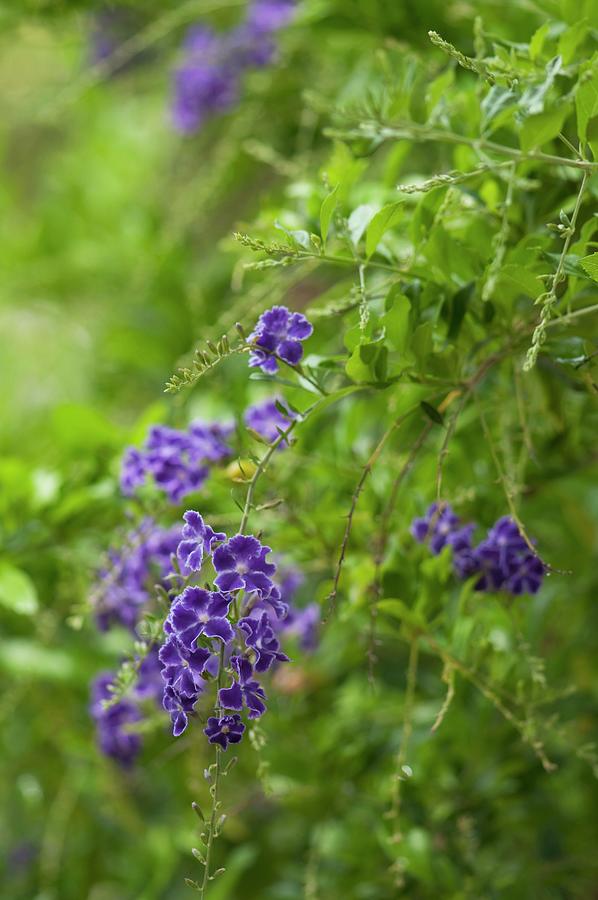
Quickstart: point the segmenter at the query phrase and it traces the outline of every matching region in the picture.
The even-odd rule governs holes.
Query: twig
[[[537,360],[540,349],[546,338],[546,328],[558,300],[556,292],[558,285],[565,279],[564,270],[565,262],[571,241],[575,233],[577,220],[590,171],[586,170],[583,174],[573,213],[569,222],[565,218],[566,225],[560,224],[561,233],[565,239],[556,270],[551,278],[549,290],[537,299],[536,303],[542,302],[539,322],[533,332],[531,345],[528,350],[522,369],[527,372],[533,368]]]
[[[377,659],[375,654],[376,630],[376,624],[378,613],[377,605],[382,595],[382,575],[381,571],[390,532],[389,525],[400,487],[410,472],[417,456],[433,426],[433,422],[427,422],[414,443],[406,460],[395,479],[393,483],[388,501],[381,517],[374,558],[375,572],[371,589],[373,597],[370,606],[370,623],[367,654],[368,660],[368,679],[370,686],[374,686],[374,670]]]
[[[445,665],[449,665],[458,671],[480,691],[484,697],[490,701],[501,714],[519,733],[523,741],[530,746],[540,761],[546,772],[552,772],[556,770],[556,764],[549,760],[540,741],[532,739],[525,728],[525,723],[519,720],[515,714],[509,709],[495,691],[468,666],[444,649],[432,635],[424,631],[417,631],[419,635],[441,659]]]
[[[418,635],[414,634],[411,638],[407,670],[406,687],[403,712],[403,724],[400,744],[396,759],[391,796],[391,805],[386,817],[393,822],[393,833],[390,839],[392,843],[398,844],[403,839],[398,826],[400,814],[401,794],[401,788],[404,778],[403,771],[406,761],[409,744],[413,728],[412,717],[415,695],[419,654],[419,642]]]
[[[413,122],[407,122],[396,125],[386,125],[376,120],[361,123],[359,127],[343,131],[342,129],[325,129],[326,136],[347,139],[369,138],[381,142],[388,140],[401,140],[410,139],[416,142],[441,142],[468,146],[477,151],[483,150],[523,161],[530,161],[579,169],[592,173],[598,170],[598,163],[585,160],[567,158],[538,151],[523,151],[482,138],[472,138],[446,130],[433,128]]]
[[[351,532],[354,514],[361,493],[367,479],[379,457],[386,443],[395,430],[399,428],[407,418],[419,408],[419,403],[395,420],[387,429],[373,451],[362,470],[361,475],[353,493],[342,542],[333,581],[333,587],[327,598],[328,608],[324,624],[326,623],[335,610],[337,592],[347,548]]]

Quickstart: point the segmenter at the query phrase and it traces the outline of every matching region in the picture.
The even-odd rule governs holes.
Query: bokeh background
[[[166,397],[163,384],[198,341],[215,337],[284,297],[297,309],[333,284],[333,274],[316,272],[306,279],[285,271],[266,283],[243,270],[244,255],[231,233],[270,221],[310,200],[311,185],[330,156],[330,142],[322,133],[336,107],[361,99],[389,78],[383,54],[416,60],[432,54],[426,35],[431,28],[470,49],[474,17],[482,14],[486,28],[526,40],[555,10],[574,22],[574,4],[358,0],[300,0],[292,22],[276,33],[276,54],[268,65],[246,69],[236,104],[210,117],[193,134],[181,134],[172,123],[173,76],[189,25],[208,23],[220,30],[233,27],[244,14],[242,2],[144,2],[107,8],[96,3],[13,2],[0,10],[1,255],[0,326],[0,596],[2,696],[0,703],[0,895],[7,900],[169,900],[190,894],[182,878],[197,871],[188,849],[197,842],[190,801],[206,792],[202,774],[207,755],[199,728],[174,743],[161,719],[151,725],[140,765],[124,773],[97,750],[89,708],[89,683],[101,668],[113,667],[130,645],[125,633],[98,634],[86,603],[101,556],[127,518],[117,486],[122,447],[142,439],[149,424],[239,414],[250,395],[242,366],[229,365],[226,376],[185,396]],[[390,863],[381,834],[381,795],[397,745],[406,647],[391,643],[380,663],[388,686],[372,707],[361,647],[349,620],[341,619],[313,657],[302,661],[297,681],[281,682],[262,749],[247,748],[228,789],[229,822],[219,850],[228,870],[211,890],[210,900],[383,899],[402,895],[386,875]],[[469,694],[433,742],[425,740],[442,698],[437,667],[428,672],[414,721],[421,766],[405,847],[406,897],[588,898],[598,897],[598,875],[592,853],[596,790],[591,750],[574,757],[551,782],[513,733],[496,724],[494,709]],[[572,613],[550,588],[530,615],[528,635],[539,634],[544,614],[557,634],[564,616],[574,647],[557,646],[553,662],[564,697],[571,680],[582,686],[564,711],[577,717],[576,748],[590,742],[596,690],[594,580],[589,573],[579,579],[580,603]],[[531,501],[534,522],[566,565],[586,573],[595,550],[596,456],[582,472],[555,467],[551,505],[542,493]],[[321,482],[347,442],[359,447],[360,406],[321,452]],[[224,477],[214,488],[213,506],[231,490]],[[560,529],[550,519],[556,501],[564,519]],[[405,508],[420,512],[424,489]],[[421,484],[434,477],[432,464],[421,472]],[[551,657],[550,630],[542,648]],[[310,452],[309,429],[301,452]]]

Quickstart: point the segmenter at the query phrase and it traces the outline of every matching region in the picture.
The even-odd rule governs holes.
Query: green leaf
[[[312,250],[311,240],[308,232],[304,230],[289,230],[280,223],[276,221],[275,227],[282,232],[289,238],[291,245],[305,249]]]
[[[382,337],[374,341],[364,341],[356,347],[347,363],[345,369],[348,376],[359,382],[382,381],[386,379],[388,351],[384,346]]]
[[[455,77],[455,68],[449,67],[443,72],[428,85],[425,94],[425,103],[428,116],[430,116],[438,105],[446,96],[448,89],[452,87]]]
[[[345,368],[346,374],[354,381],[358,383],[368,382],[372,380],[372,373],[369,364],[364,361],[361,354],[362,346],[358,345],[347,362]]]
[[[483,131],[487,131],[488,126],[492,123],[493,129],[499,126],[508,115],[514,105],[517,98],[517,92],[498,85],[493,85],[488,92],[482,101],[481,105],[482,117],[481,123]]]
[[[449,325],[447,334],[448,340],[453,340],[457,338],[474,291],[475,286],[475,282],[470,282],[455,293],[451,299]]]
[[[428,321],[420,325],[415,331],[412,338],[410,348],[415,356],[419,371],[424,371],[427,359],[432,350],[432,341],[433,327],[432,323]]]
[[[379,609],[404,622],[419,628],[425,626],[425,622],[420,613],[409,607],[403,601],[393,598],[380,600],[377,605]]]
[[[598,282],[598,251],[579,260],[580,264],[585,271],[593,280]]]
[[[551,24],[550,22],[544,22],[534,33],[529,43],[529,54],[531,59],[535,61],[541,55],[546,38],[550,32]]]
[[[392,304],[386,313],[381,317],[380,322],[385,327],[385,332],[393,348],[403,354],[407,351],[410,332],[410,321],[411,305],[409,300],[401,291],[399,287],[395,285],[390,290],[386,300],[386,304]]]
[[[588,124],[598,113],[598,64],[594,64],[594,66],[584,71],[581,75],[578,84],[575,98],[577,119],[577,131],[579,139],[583,141],[587,141]]]
[[[367,228],[366,243],[366,254],[369,258],[375,251],[384,234],[398,223],[402,217],[404,200],[402,199],[391,204],[386,205],[374,215]]]
[[[497,285],[494,294],[496,298],[501,298],[501,291],[503,291],[508,298],[512,298],[522,295],[535,299],[542,292],[542,283],[530,270],[521,265],[507,264],[500,271],[497,281]]]
[[[19,615],[32,615],[36,613],[39,607],[36,589],[30,577],[24,572],[7,561],[1,561],[0,566],[0,604]]]
[[[569,111],[566,105],[562,105],[545,110],[537,115],[529,116],[524,120],[520,137],[521,149],[526,152],[547,142],[556,136],[561,131]]]
[[[338,190],[338,199],[344,202],[352,184],[357,181],[367,164],[366,160],[354,158],[347,145],[339,141],[335,143],[331,156],[326,165],[323,166],[323,170],[327,177],[330,184],[335,186]]]
[[[332,191],[326,196],[322,203],[320,213],[320,228],[322,239],[325,245],[327,239],[330,223],[338,202],[337,194],[338,188],[337,184]]]
[[[379,347],[378,343],[371,341],[373,342],[362,343],[359,347],[359,354],[362,361],[368,365],[375,360]]]
[[[540,83],[526,89],[523,93],[519,103],[519,109],[524,116],[536,115],[543,111],[546,98],[550,90],[554,83],[556,77],[562,68],[562,58],[558,55],[547,63],[545,70],[545,78]]]
[[[423,411],[433,423],[440,425],[444,425],[444,419],[441,413],[432,405],[425,401],[421,401],[420,406]]]
[[[373,370],[376,381],[383,382],[386,380],[388,372],[388,348],[384,345],[380,346],[380,347],[374,362]]]
[[[379,208],[371,204],[362,204],[353,210],[348,220],[348,228],[351,240],[354,246],[357,246],[368,225],[377,212]]]
[[[587,19],[581,19],[565,30],[561,35],[558,42],[558,52],[562,57],[564,65],[568,65],[574,61],[577,48],[584,39],[589,29],[589,24]]]

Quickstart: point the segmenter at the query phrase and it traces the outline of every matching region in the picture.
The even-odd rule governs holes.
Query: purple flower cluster
[[[546,567],[539,557],[531,550],[521,534],[517,525],[510,517],[506,516],[498,520],[488,532],[487,538],[478,545],[475,552],[482,576],[476,587],[480,590],[491,591],[505,590],[514,595],[537,593],[541,586],[545,573]]]
[[[230,456],[232,452],[226,441],[234,426],[194,422],[184,431],[160,425],[151,427],[146,443],[141,450],[129,446],[123,458],[120,483],[124,494],[129,497],[141,486],[150,480],[175,504],[188,494],[200,489],[208,476],[211,465],[221,462]]]
[[[209,117],[232,108],[239,98],[241,76],[249,68],[263,67],[271,63],[276,53],[276,45],[272,35],[288,23],[294,12],[294,0],[252,0],[246,18],[237,28],[219,35],[207,26],[195,26],[189,29],[184,44],[184,59],[174,73],[174,93],[172,107],[173,124],[178,131],[187,134],[198,131]]]
[[[115,702],[107,704],[113,697],[111,686],[114,680],[114,673],[105,672],[96,677],[92,685],[91,714],[96,724],[98,745],[104,754],[114,759],[122,766],[129,767],[141,750],[142,742],[141,735],[135,729],[142,718],[140,703],[146,700],[151,700],[159,703],[161,692],[160,666],[157,652],[154,648],[142,661],[137,672],[137,680],[130,697],[122,698]]]
[[[179,546],[182,534],[179,525],[169,529],[160,528],[150,519],[145,519],[137,529],[128,533],[119,549],[110,549],[107,554],[109,564],[101,568],[98,574],[98,583],[91,599],[98,626],[104,632],[114,624],[120,623],[134,632],[145,604],[149,599],[152,586],[161,582],[166,586],[165,578],[172,570],[171,558]]]
[[[249,367],[258,367],[268,374],[275,374],[278,370],[278,358],[293,366],[299,363],[303,355],[303,347],[301,342],[308,338],[313,332],[313,327],[305,316],[296,312],[292,313],[285,306],[274,306],[262,314],[249,338],[256,345],[250,356]]]
[[[104,754],[113,758],[125,767],[130,766],[141,749],[141,736],[133,730],[133,726],[141,720],[141,714],[137,705],[128,699],[123,699],[105,708],[104,703],[113,697],[110,689],[114,675],[108,672],[99,675],[92,684],[92,693],[91,714],[96,724],[98,745]]]
[[[279,398],[274,398],[248,407],[244,414],[245,425],[256,433],[268,443],[272,443],[280,437],[281,432],[285,432],[296,415],[291,411],[287,409]],[[288,445],[288,441],[285,437],[278,445],[277,449],[282,449]],[[281,411],[281,406],[287,410],[286,414]]]
[[[213,588],[188,585],[173,601],[164,628],[166,639],[159,652],[163,683],[163,706],[170,714],[175,737],[183,733],[199,697],[205,690],[210,679],[221,678],[220,661],[228,668],[232,679],[229,686],[220,688],[218,696],[218,715],[209,719],[205,731],[209,741],[223,748],[240,740],[244,729],[239,713],[246,708],[251,719],[264,714],[266,695],[254,674],[266,672],[275,661],[287,661],[288,657],[281,651],[272,613],[283,618],[289,610],[272,578],[277,567],[266,559],[272,550],[253,536],[239,534],[227,539],[225,534],[214,532],[197,511],[189,510],[184,515],[185,525],[177,553],[189,572],[198,572],[208,559],[214,571]]]
[[[505,591],[514,595],[538,593],[546,571],[544,563],[528,545],[514,520],[507,516],[500,518],[488,532],[487,537],[476,546],[471,541],[476,526],[472,523],[462,526],[458,517],[447,503],[438,504],[434,503],[429,508],[425,516],[414,520],[411,526],[411,534],[419,543],[427,543],[432,553],[437,556],[446,545],[452,548],[454,570],[458,577],[467,578],[477,574],[476,590],[488,592]]]

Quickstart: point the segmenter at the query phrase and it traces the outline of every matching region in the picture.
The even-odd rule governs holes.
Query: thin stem
[[[293,420],[286,430],[280,432],[278,437],[270,446],[258,464],[249,483],[238,533],[242,534],[247,524],[251,509],[256,486],[259,479],[264,473],[275,452],[278,447],[291,433],[298,423],[305,421],[326,399],[330,404],[331,396],[327,395],[326,397],[322,397],[313,404],[298,418]],[[340,399],[347,394],[343,391],[334,399]],[[357,385],[356,390],[360,389]]]
[[[570,320],[582,316],[598,312],[598,304],[593,304],[567,313],[549,321],[545,324],[547,328],[553,327],[563,323],[565,324]]]
[[[483,138],[471,138],[449,131],[431,128],[411,122],[395,126],[383,124],[379,122],[365,122],[359,127],[347,131],[329,130],[325,132],[328,136],[350,139],[368,137],[380,140],[400,140],[409,139],[422,142],[433,141],[469,146],[476,150],[484,150],[522,161],[531,161],[580,169],[590,172],[598,170],[598,163],[582,159],[572,159],[544,153],[540,151],[524,151]]]
[[[419,654],[419,642],[418,635],[414,634],[411,638],[406,681],[406,689],[403,713],[403,724],[400,744],[396,759],[395,770],[392,787],[391,802],[388,818],[392,820],[394,829],[391,839],[392,843],[399,843],[402,838],[398,825],[400,813],[401,795],[401,789],[403,781],[403,768],[406,762],[408,749],[413,727],[412,717],[415,695]]]
[[[360,496],[366,481],[381,453],[386,443],[395,430],[399,428],[408,417],[419,408],[419,403],[394,421],[387,429],[371,454],[363,468],[359,479],[352,496],[351,502],[333,581],[333,586],[327,598],[328,608],[325,623],[335,611],[339,582],[352,528],[354,514]]]
[[[370,624],[368,640],[368,679],[370,686],[374,686],[374,668],[377,660],[375,651],[376,639],[376,625],[378,613],[377,605],[382,596],[382,566],[390,533],[390,519],[395,506],[399,490],[412,468],[416,458],[433,426],[433,422],[427,422],[412,446],[406,461],[400,470],[393,483],[388,501],[381,517],[374,558],[374,580],[371,587],[373,597],[370,606]]]
[[[210,793],[212,800],[211,811],[207,829],[207,840],[203,879],[199,891],[201,900],[203,900],[208,883],[211,879],[210,870],[213,843],[217,833],[217,817],[220,804],[219,799],[219,792],[221,773],[221,759],[222,749],[216,744],[216,753],[214,782],[210,789]],[[222,678],[224,667],[224,659],[225,643],[221,642],[216,690],[216,699],[215,712],[217,717],[221,718],[222,710],[219,700],[219,692],[222,685]]]
[[[444,462],[449,452],[449,445],[455,430],[458,419],[462,411],[471,392],[470,388],[463,392],[460,401],[447,426],[440,451],[438,459],[436,478],[436,502],[440,503],[441,498],[443,470]]]
[[[482,290],[482,301],[489,301],[493,294],[501,267],[505,257],[509,232],[509,216],[512,204],[516,167],[515,163],[509,161],[507,164],[510,168],[506,194],[503,206],[500,229],[495,236],[492,243],[493,257],[488,267],[487,274]]]
[[[578,159],[583,159],[582,155],[579,151],[579,149],[574,146],[563,133],[559,133],[558,137],[575,155]]]
[[[489,685],[474,671],[443,648],[434,637],[427,632],[419,630],[418,634],[429,646],[445,665],[450,666],[458,671],[480,691],[483,695],[519,733],[523,741],[530,746],[542,764],[543,768],[548,772],[554,771],[558,767],[547,758],[542,743],[538,740],[534,740],[529,734],[524,723],[509,709],[493,688]]]
[[[297,259],[312,260],[331,263],[329,264],[348,266],[353,268],[365,265],[369,267],[389,271],[401,275],[410,275],[409,271],[398,266],[394,266],[369,259],[365,260],[360,257],[343,257],[324,254],[313,254],[301,251],[298,251],[294,254]],[[425,280],[426,278],[425,274],[420,274],[419,277]]]
[[[487,443],[497,472],[498,478],[502,485],[509,510],[511,515],[528,547],[533,554],[537,557],[537,552],[517,512],[514,501],[514,492],[512,483],[504,470],[501,462],[481,404],[478,404],[481,425]]]
[[[527,372],[535,365],[540,348],[545,339],[545,332],[547,325],[551,318],[553,309],[557,303],[556,291],[559,284],[564,278],[564,269],[566,257],[573,237],[575,233],[577,220],[589,176],[589,172],[585,169],[582,179],[571,218],[566,229],[566,235],[555,273],[551,278],[550,287],[546,294],[539,298],[543,300],[539,321],[533,333],[531,345],[527,353],[523,368]]]
[[[252,477],[248,488],[239,529],[239,534],[243,534],[245,527],[246,527],[252,505],[253,497],[258,480],[265,471],[274,453],[278,447],[291,433],[299,420],[295,419],[285,431],[280,433],[278,438],[272,443],[258,464]],[[314,404],[302,415],[305,419],[318,404]]]

